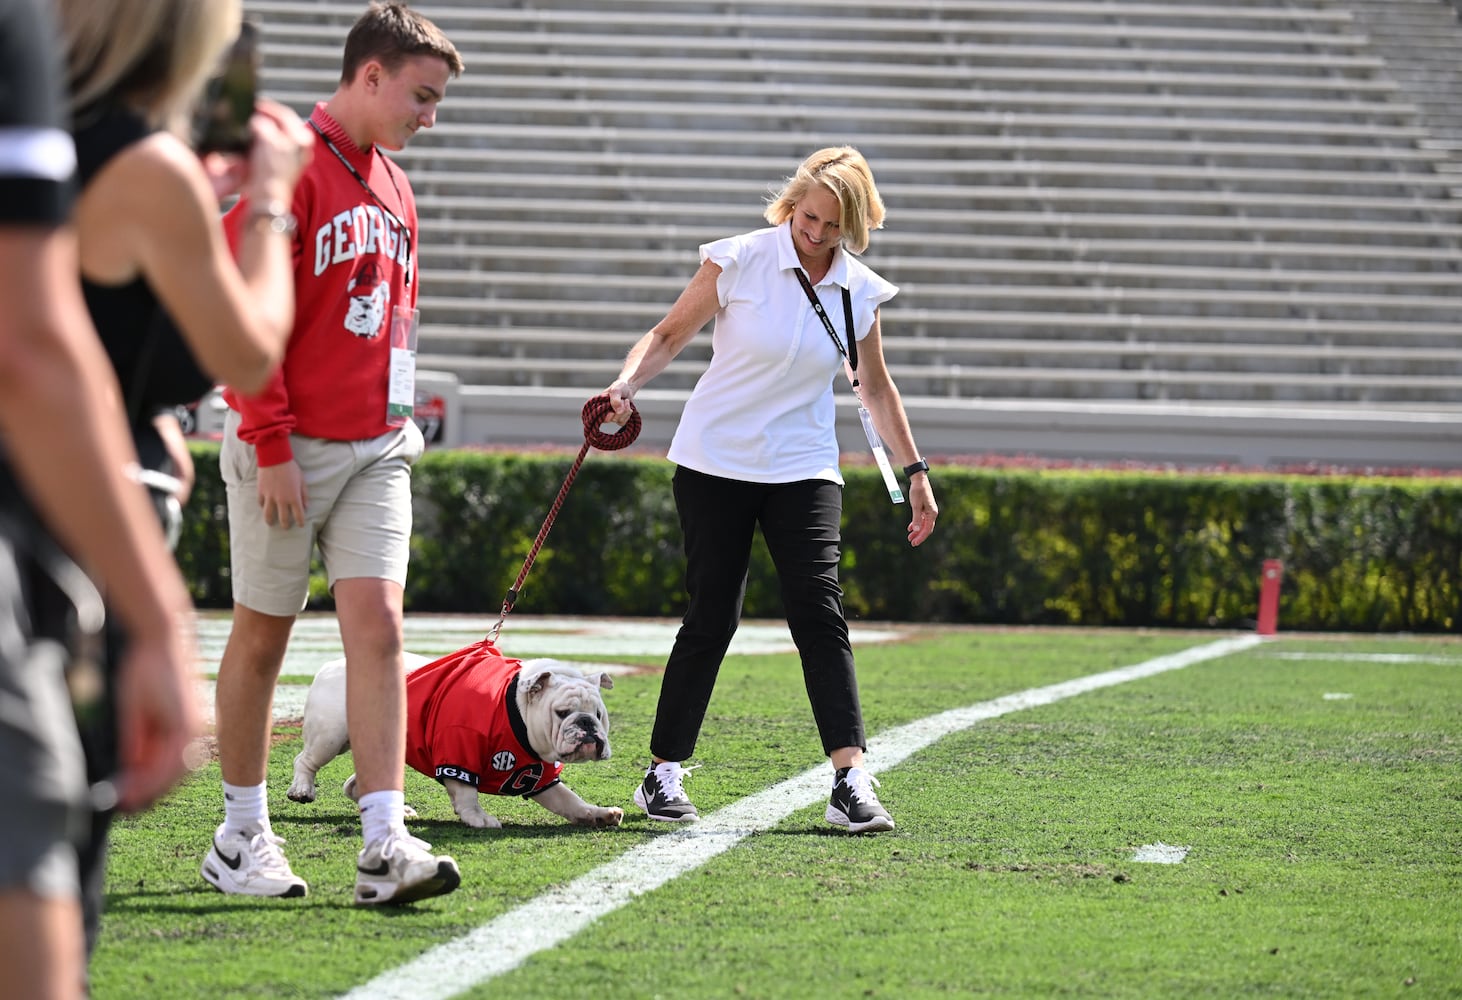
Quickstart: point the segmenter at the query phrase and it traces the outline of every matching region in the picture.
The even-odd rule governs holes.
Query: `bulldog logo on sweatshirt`
[[[365,261],[348,283],[349,305],[344,325],[353,335],[366,339],[374,339],[384,331],[390,296],[389,284],[383,279],[380,268],[374,261]]]

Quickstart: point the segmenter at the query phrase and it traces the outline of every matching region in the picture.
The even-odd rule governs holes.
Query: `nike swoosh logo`
[[[215,838],[214,845],[215,852],[221,861],[231,869],[236,870],[240,867],[241,861],[241,853],[229,858],[219,847]]]
[[[368,868],[357,864],[358,872],[370,876],[384,876],[388,874],[390,870],[388,862],[383,859],[373,868]]]

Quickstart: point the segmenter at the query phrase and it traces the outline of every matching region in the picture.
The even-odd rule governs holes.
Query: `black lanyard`
[[[405,284],[409,287],[412,282],[412,273],[414,269],[412,235],[409,225],[391,210],[343,153],[312,119],[307,123],[320,137],[329,149],[382,210],[400,230],[406,242],[406,259]],[[405,201],[395,180],[389,160],[382,157],[388,177],[391,181],[399,202],[404,208]]]
[[[839,339],[829,318],[808,277],[801,267],[795,269],[797,277],[813,308],[841,356],[846,359],[853,374],[851,380],[855,391],[859,384],[856,374],[857,364],[857,344],[853,324],[850,291],[845,287],[841,288],[847,339],[847,350]]]

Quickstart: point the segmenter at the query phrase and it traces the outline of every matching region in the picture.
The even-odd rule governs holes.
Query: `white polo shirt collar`
[[[791,232],[791,225],[790,221],[778,227],[777,249],[779,267],[783,270],[793,270],[801,267]],[[827,273],[822,280],[814,283],[814,287],[830,284],[835,284],[844,288],[849,287],[848,263],[846,254],[840,244],[834,249],[832,263]]]

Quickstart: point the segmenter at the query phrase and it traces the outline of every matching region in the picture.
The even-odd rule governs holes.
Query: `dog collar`
[[[520,746],[527,750],[531,751],[532,746],[525,721],[521,714],[516,697],[521,671],[514,673],[507,685],[505,693],[505,709],[511,729]]]

